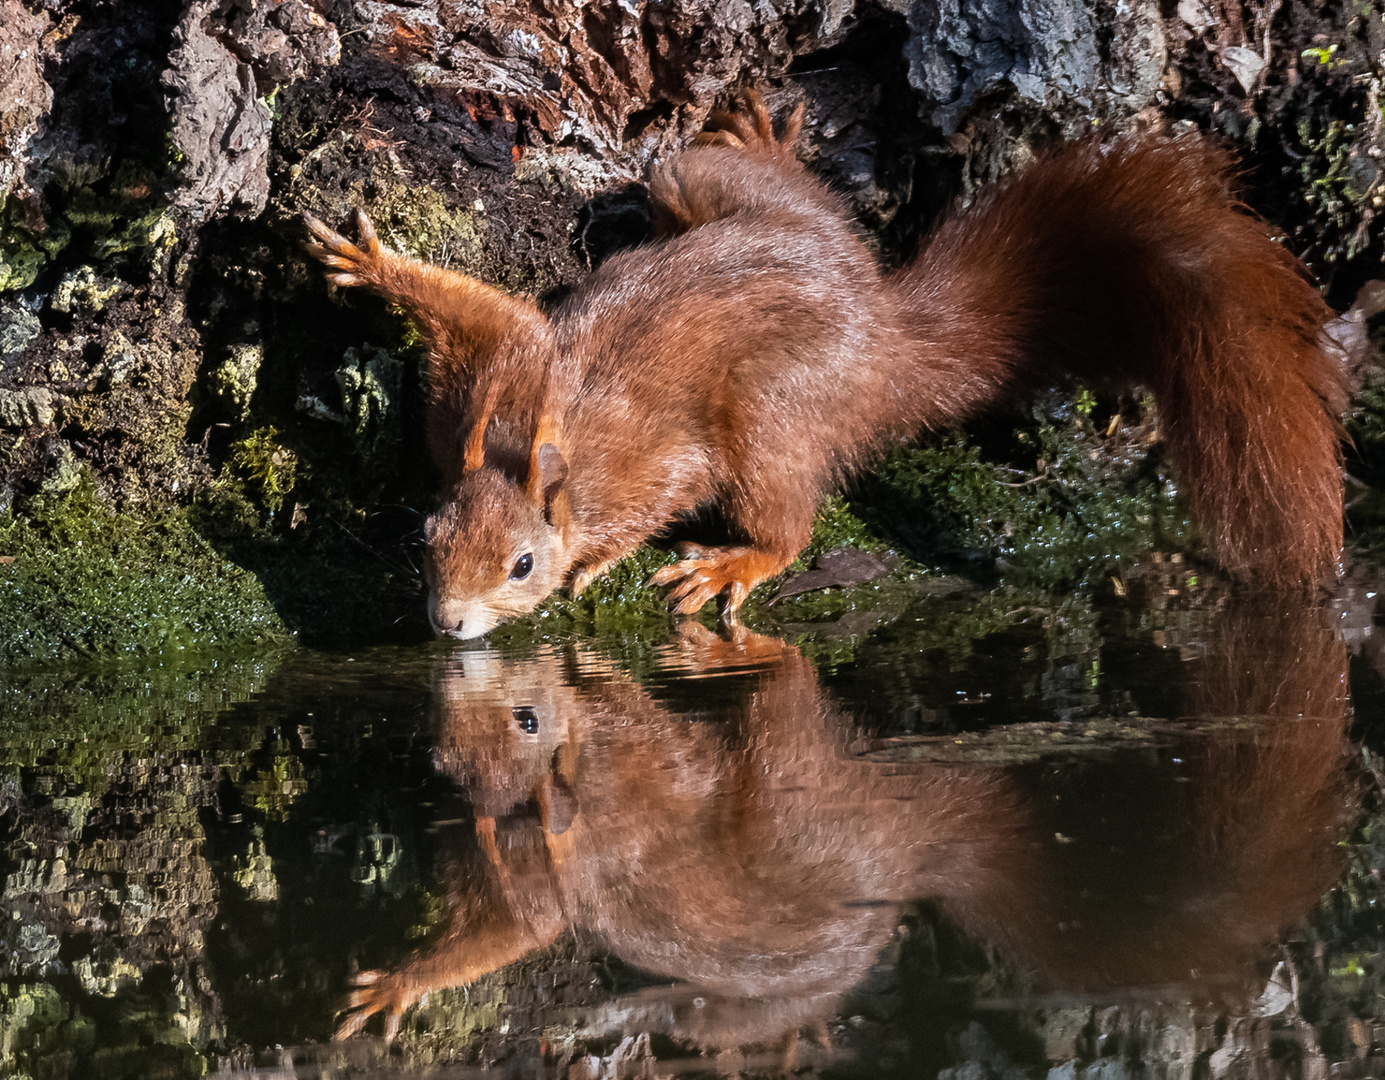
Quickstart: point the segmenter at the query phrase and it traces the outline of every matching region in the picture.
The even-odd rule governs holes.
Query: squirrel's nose
[[[467,601],[431,595],[429,606],[430,620],[437,634],[465,640],[481,636],[498,624],[484,609]]]

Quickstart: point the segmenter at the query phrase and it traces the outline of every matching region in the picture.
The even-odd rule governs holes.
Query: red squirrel
[[[955,423],[1056,379],[1143,384],[1155,391],[1166,445],[1190,508],[1228,570],[1280,586],[1312,581],[1335,570],[1343,541],[1339,419],[1350,393],[1345,373],[1321,343],[1330,310],[1298,262],[1230,194],[1231,157],[1201,140],[1143,136],[1069,144],[948,214],[904,268],[884,274],[854,231],[842,201],[794,158],[802,105],[776,138],[768,111],[752,92],[741,111],[719,114],[695,145],[655,168],[649,186],[657,236],[653,244],[610,258],[551,313],[476,280],[385,250],[361,211],[358,245],[305,216],[330,282],[369,288],[412,314],[430,350],[427,438],[445,484],[444,504],[426,523],[430,619],[437,633],[472,639],[531,609],[564,584],[574,593],[677,518],[715,507],[739,542],[723,548],[693,548],[654,576],[682,615],[718,596],[729,619],[756,584],[784,570],[808,541],[819,501],[892,442]]]

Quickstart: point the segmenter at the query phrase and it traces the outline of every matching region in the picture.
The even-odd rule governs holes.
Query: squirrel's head
[[[575,772],[580,734],[592,706],[581,701],[566,655],[542,649],[518,662],[487,649],[459,650],[439,663],[435,675],[431,709],[435,724],[434,762],[439,771],[453,778],[468,792],[478,815],[499,817],[523,809],[535,797],[548,827],[555,832],[565,832],[579,811]],[[600,664],[604,674],[615,677],[608,664],[583,657],[584,668]]]
[[[428,613],[435,632],[463,640],[481,636],[505,620],[529,612],[564,583],[572,564],[567,540],[571,521],[566,492],[568,464],[554,442],[555,430],[549,419],[540,420],[524,481],[514,479],[501,469],[483,464],[484,417],[467,446],[467,466],[445,504],[424,523],[427,546],[424,565],[429,592]]]

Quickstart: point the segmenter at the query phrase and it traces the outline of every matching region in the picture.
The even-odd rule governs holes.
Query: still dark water
[[[1172,571],[1099,604],[1046,606],[1007,594],[915,596],[844,615],[830,626],[719,636],[697,624],[659,634],[551,642],[518,651],[437,646],[0,674],[0,1075],[41,1077],[356,1076],[652,1077],[673,1075],[1000,1078],[1371,1076],[1385,1072],[1378,756],[1385,731],[1375,589],[1360,584],[1323,604],[1234,596]]]

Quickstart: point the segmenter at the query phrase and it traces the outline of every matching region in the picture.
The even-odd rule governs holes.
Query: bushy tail
[[[1230,158],[1199,140],[1140,139],[1103,147],[1093,142],[1066,147],[944,220],[917,259],[893,278],[919,351],[920,377],[948,417],[963,417],[1000,397],[1063,377],[1144,383],[1156,393],[1166,445],[1187,502],[1225,565],[1236,573],[1281,585],[1315,580],[1336,568],[1343,538],[1339,416],[1349,397],[1348,376],[1321,345],[1321,329],[1332,314],[1298,263],[1230,194]]]

